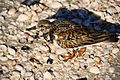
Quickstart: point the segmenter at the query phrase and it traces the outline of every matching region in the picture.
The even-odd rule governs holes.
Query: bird
[[[89,45],[97,43],[107,41],[112,42],[116,42],[120,39],[118,39],[118,35],[117,34],[113,34],[108,32],[101,32],[94,29],[90,29],[87,27],[72,21],[63,19],[60,19],[56,20],[52,22],[51,22],[47,20],[41,20],[38,25],[41,29],[48,29],[48,31],[46,32],[44,31],[43,37],[44,37],[46,41],[53,43],[54,43],[55,40],[59,46],[63,48],[72,48],[80,46]]]
[[[71,21],[65,19],[63,20],[64,19],[59,19],[55,20],[52,22],[48,21],[50,20],[44,19],[42,21],[41,19],[38,23],[38,28],[40,28],[40,31],[44,32],[43,33],[42,38],[43,36],[45,40],[51,42],[53,42],[53,38],[54,38],[53,34],[56,33],[63,31],[70,30],[68,29],[73,29],[76,24],[77,27],[78,23],[74,23]],[[49,36],[48,37],[48,35],[49,35]],[[50,39],[50,40],[49,41],[49,39]]]

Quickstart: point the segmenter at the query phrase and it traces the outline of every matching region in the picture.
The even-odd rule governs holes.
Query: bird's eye
[[[43,25],[40,25],[40,27],[43,27]]]

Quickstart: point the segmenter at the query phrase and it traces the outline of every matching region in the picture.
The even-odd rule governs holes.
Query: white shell
[[[58,2],[53,2],[47,5],[50,5],[48,6],[55,9],[58,8],[62,7],[62,5]]]
[[[13,49],[9,47],[8,46],[8,50],[9,54],[15,56],[16,51]]]
[[[112,51],[112,53],[118,53],[119,51],[119,49],[118,48],[114,48]]]
[[[4,45],[0,45],[0,50],[2,51],[6,51],[7,49],[8,48]]]
[[[23,67],[22,66],[18,64],[18,65],[15,66],[15,69],[19,71],[22,71],[23,69]]]
[[[28,77],[32,76],[33,73],[28,71],[29,72],[26,72],[24,76]]]
[[[9,59],[7,57],[1,56],[0,57],[0,61],[7,61]]]
[[[25,14],[20,14],[17,19],[17,21],[23,22],[26,21],[30,19],[30,17],[29,17]]]
[[[42,75],[44,75],[44,79],[42,80],[52,80],[53,76],[48,72],[46,72]]]
[[[100,69],[97,67],[91,67],[89,70],[89,72],[96,74],[99,74],[100,73]]]
[[[62,48],[58,48],[57,50],[56,48],[56,54],[60,55],[68,53],[67,52],[67,50]]]
[[[110,67],[109,70],[110,73],[114,73],[115,69],[114,67]]]
[[[8,12],[9,15],[15,15],[16,9],[15,8],[11,8]]]

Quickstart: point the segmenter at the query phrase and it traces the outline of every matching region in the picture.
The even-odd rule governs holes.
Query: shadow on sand
[[[107,22],[106,20],[102,20],[100,16],[84,8],[76,9],[68,10],[70,9],[64,8],[59,8],[59,9],[56,13],[56,14],[49,17],[46,19],[67,19],[78,23],[89,28],[93,28],[97,30],[98,31],[103,31],[104,30],[110,33],[120,33],[120,24],[116,23]]]

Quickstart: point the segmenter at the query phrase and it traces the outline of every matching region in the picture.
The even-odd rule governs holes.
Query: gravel
[[[106,42],[101,43],[87,46],[82,46],[74,48],[68,49],[64,49],[58,46],[57,43],[55,44],[50,43],[45,41],[41,36],[43,33],[39,27],[38,28],[38,24],[39,20],[45,19],[49,19],[51,21],[57,19],[67,19],[78,23],[84,25],[89,28],[93,28],[99,31],[103,31],[120,34],[120,7],[118,3],[120,1],[116,0],[111,0],[107,1],[103,0],[39,0],[24,0],[26,1],[20,0],[1,0],[0,3],[0,80],[119,80],[120,70],[119,66],[120,66],[119,62],[120,54],[119,56],[120,50],[120,41],[115,43],[113,42],[110,43]],[[80,48],[84,48],[82,47],[86,47],[86,49],[84,53],[80,54],[79,52]]]

